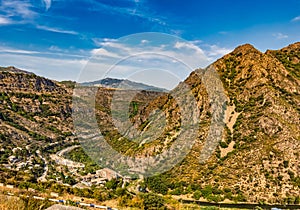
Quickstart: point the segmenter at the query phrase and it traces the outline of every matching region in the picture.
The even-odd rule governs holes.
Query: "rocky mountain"
[[[279,202],[284,198],[293,199],[299,195],[300,189],[300,170],[299,166],[300,142],[300,102],[299,57],[299,42],[277,51],[260,52],[248,44],[238,47],[231,53],[218,60],[212,64],[218,73],[223,83],[226,94],[228,98],[225,133],[221,142],[214,155],[203,165],[198,163],[199,149],[196,145],[190,156],[177,168],[171,174],[182,173],[178,177],[186,181],[192,180],[203,188],[213,186],[218,193],[212,193],[212,199],[218,199],[221,191],[225,198],[247,200],[253,202]],[[193,73],[186,81],[190,81],[193,77]]]
[[[165,89],[152,86],[141,83],[134,82],[129,80],[112,78],[106,78],[104,79],[91,82],[87,82],[81,83],[81,85],[86,86],[96,86],[109,88],[113,88],[131,90],[144,90],[162,92],[167,92],[169,91]]]
[[[263,53],[248,44],[237,47],[234,51],[217,60],[206,69],[199,69],[192,72],[188,78],[169,93],[150,91],[142,91],[137,94],[132,90],[118,90],[104,87],[115,87],[124,81],[109,79],[76,87],[76,95],[87,101],[92,92],[96,94],[96,110],[97,122],[106,141],[117,151],[128,156],[145,157],[161,154],[179,139],[187,153],[183,160],[163,174],[145,179],[145,184],[149,190],[159,193],[175,195],[187,195],[217,202],[225,199],[240,202],[299,203],[300,182],[300,43],[296,43],[279,50],[269,50]],[[39,149],[45,157],[69,145],[79,143],[73,134],[74,130],[71,113],[72,107],[72,85],[53,81],[9,67],[0,70],[0,94],[1,167],[1,180],[12,179],[21,181],[29,178],[33,180],[38,177],[29,174],[42,173],[33,171],[9,173],[9,157],[14,155],[24,159],[32,158],[36,162],[42,162],[41,157],[31,155]],[[118,125],[123,125],[124,107],[121,102],[130,94],[135,94],[129,105],[129,115],[131,126],[123,126],[120,133]],[[23,152],[11,152],[16,147],[21,147]],[[216,138],[219,130],[220,126],[224,128],[220,134],[220,139]],[[141,86],[129,82],[129,87]],[[98,84],[102,86],[93,92]],[[118,99],[113,97],[118,92]],[[221,83],[214,82],[217,78]],[[115,109],[111,110],[113,102]],[[151,140],[151,135],[157,138]],[[189,144],[192,137],[193,144]],[[118,119],[113,119],[112,114]]]
[[[168,122],[161,134],[156,140],[148,142],[141,139],[135,144],[131,142],[125,143],[124,137],[117,134],[111,144],[118,146],[120,142],[124,143],[120,150],[128,155],[135,154],[144,157],[156,155],[169,148],[180,136],[185,135],[184,129],[180,128],[185,117],[196,124],[200,118],[200,124],[193,148],[181,163],[156,179],[149,178],[148,187],[162,193],[161,189],[167,189],[175,194],[186,193],[193,191],[200,191],[201,196],[212,201],[221,201],[225,199],[240,201],[280,203],[278,202],[299,202],[300,182],[300,131],[300,106],[299,53],[299,42],[281,50],[262,53],[249,44],[238,47],[231,53],[218,60],[205,70],[196,70],[181,84],[167,95],[157,98],[135,116],[136,122],[135,127],[139,128],[144,132],[151,130],[149,134],[154,136],[160,127],[159,123],[155,129],[149,129],[148,125],[161,119],[161,115],[156,116],[150,122],[147,116],[157,108],[163,110]],[[210,98],[215,96],[209,94],[216,87],[208,81],[203,80],[211,68],[215,69],[223,85],[227,100],[225,111],[225,130],[222,139],[214,152],[205,163],[201,162],[200,158],[212,148],[206,147],[215,110],[212,105]],[[200,113],[193,111],[191,116],[185,116],[181,107],[176,102],[173,96],[177,94],[182,96],[184,84],[188,85],[196,100],[197,106]],[[111,126],[107,133],[113,133],[117,131]],[[191,109],[191,105],[182,109]],[[153,184],[158,181],[163,184]],[[191,104],[187,99],[186,104]]]

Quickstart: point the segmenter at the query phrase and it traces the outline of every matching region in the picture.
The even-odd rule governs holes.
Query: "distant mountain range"
[[[107,78],[99,80],[90,82],[86,82],[80,83],[80,85],[85,86],[97,86],[101,87],[118,89],[129,90],[142,90],[151,91],[162,92],[166,92],[170,91],[166,89],[140,83],[131,81],[126,79]],[[35,75],[34,73],[27,71],[19,69],[13,66],[8,66],[10,67],[0,67],[0,72],[21,73],[26,74]],[[70,86],[68,87],[73,87],[76,83],[72,81],[62,81],[61,83]]]
[[[144,90],[151,91],[164,92],[168,92],[168,90],[167,89],[159,88],[154,86],[148,85],[141,83],[135,82],[125,79],[106,78],[105,79],[89,82],[87,82],[79,83],[83,86],[99,86],[108,88],[112,88],[128,90]]]

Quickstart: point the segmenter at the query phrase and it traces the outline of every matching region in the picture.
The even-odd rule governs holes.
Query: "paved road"
[[[77,148],[78,148],[82,147],[79,145],[75,145],[66,148],[60,151],[59,151],[54,155],[50,155],[50,158],[56,162],[57,164],[75,168],[84,168],[85,166],[84,164],[77,162],[64,158],[64,155],[69,152]]]
[[[65,153],[68,153],[74,149],[79,148],[82,146],[80,145],[73,145],[75,146],[71,146],[66,148],[62,150],[57,152],[56,155],[62,157],[63,157]]]

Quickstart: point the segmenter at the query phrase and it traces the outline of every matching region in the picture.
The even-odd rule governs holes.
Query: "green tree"
[[[202,195],[206,198],[210,195],[211,195],[213,190],[211,185],[206,185],[208,186],[204,186],[206,187],[201,190]]]
[[[168,187],[165,178],[162,176],[154,176],[146,179],[145,182],[146,183],[148,188],[154,192],[156,193],[160,193],[164,195],[167,194],[168,190]]]
[[[166,209],[166,207],[164,205],[165,202],[163,198],[162,197],[152,193],[148,193],[143,195],[143,205],[145,210],[153,210]]]

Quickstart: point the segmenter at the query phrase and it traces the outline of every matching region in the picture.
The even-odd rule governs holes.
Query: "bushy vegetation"
[[[85,164],[84,173],[85,174],[90,173],[94,173],[95,171],[100,169],[101,167],[90,158],[84,151],[82,147],[78,148],[77,148],[69,152],[65,157],[73,161],[78,162]]]
[[[273,52],[277,59],[281,61],[282,63],[291,74],[297,78],[300,79],[300,62],[296,63],[294,63],[292,62],[293,58],[300,59],[300,52],[296,50],[292,50],[288,52],[288,53],[280,51]]]

